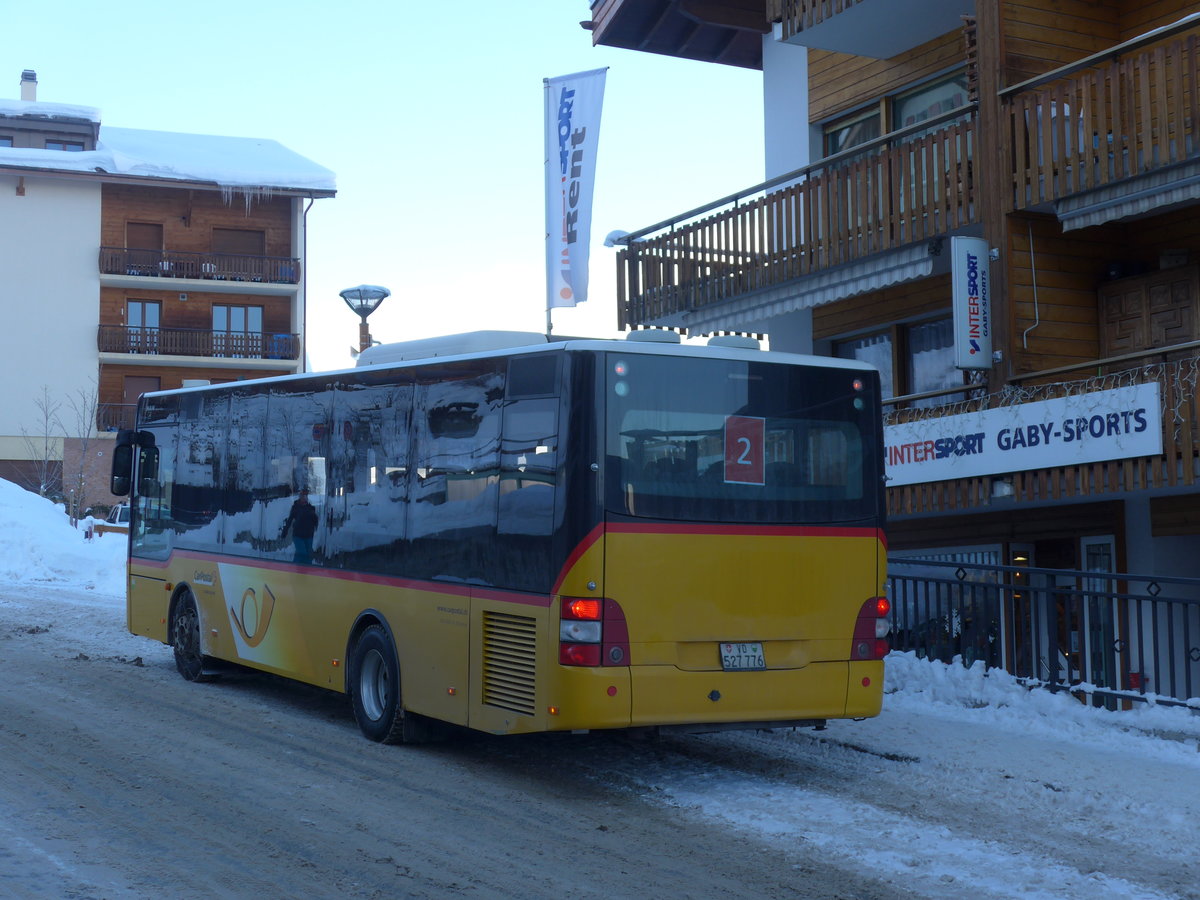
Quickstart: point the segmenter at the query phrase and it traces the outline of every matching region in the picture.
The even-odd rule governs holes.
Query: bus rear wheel
[[[212,675],[205,671],[209,663],[209,658],[203,654],[201,647],[201,629],[198,608],[194,597],[189,590],[179,598],[171,623],[171,638],[177,670],[186,680],[194,682],[203,682],[212,680]]]
[[[362,733],[373,741],[390,744],[399,743],[421,743],[430,738],[427,722],[421,717],[403,709],[399,664],[393,642],[382,626],[372,625],[364,630],[355,643],[350,657],[347,675],[347,687],[356,720]]]

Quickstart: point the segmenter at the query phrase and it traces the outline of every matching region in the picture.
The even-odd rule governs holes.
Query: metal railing
[[[1069,690],[1114,708],[1122,700],[1154,698],[1157,703],[1183,704],[1200,697],[1200,579],[984,564],[931,559],[889,558],[889,581],[892,604],[892,648],[949,663],[957,659],[968,665],[977,661],[1053,691]]]
[[[98,349],[102,352],[209,357],[294,360],[298,358],[300,341],[298,333],[226,332],[198,329],[158,328],[101,324],[98,331]]]
[[[296,258],[230,254],[205,252],[163,251],[101,247],[99,254],[99,267],[102,274],[128,275],[150,277],[269,283],[298,284],[300,280],[300,261]]]

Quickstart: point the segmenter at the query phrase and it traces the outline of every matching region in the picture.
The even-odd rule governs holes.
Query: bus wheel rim
[[[360,675],[360,695],[364,712],[373,722],[382,718],[389,699],[390,687],[386,662],[377,650],[371,650],[364,657]]]

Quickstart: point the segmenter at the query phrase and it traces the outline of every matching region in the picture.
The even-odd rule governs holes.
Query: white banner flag
[[[606,69],[598,69],[544,80],[545,101],[547,317],[552,307],[572,307],[587,300],[589,248],[592,200],[595,177],[597,148]]]

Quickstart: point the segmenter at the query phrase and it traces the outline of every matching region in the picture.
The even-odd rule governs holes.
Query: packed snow
[[[604,767],[592,777],[633,786],[642,796],[687,816],[751,834],[769,847],[817,849],[832,861],[922,897],[1119,898],[1200,898],[1200,815],[1200,717],[1199,710],[1142,703],[1118,712],[1090,706],[1068,695],[1028,689],[1003,672],[923,661],[903,652],[888,656],[884,713],[863,722],[831,722],[825,731],[738,732],[687,738],[666,752],[646,751]],[[70,611],[56,627],[71,629],[71,642],[99,656],[130,640],[156,646],[124,633],[124,535],[107,533],[88,542],[57,505],[0,480],[0,597],[0,607],[18,604],[21,588],[44,598],[44,587],[68,587]]]

